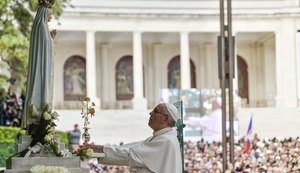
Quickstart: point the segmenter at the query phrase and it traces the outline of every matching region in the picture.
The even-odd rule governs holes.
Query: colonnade
[[[133,48],[133,61],[134,95],[132,101],[134,110],[147,110],[147,101],[144,95],[144,85],[143,67],[142,36],[142,32],[138,31],[134,31],[136,32],[132,32]],[[92,100],[100,104],[100,98],[97,98],[96,71],[96,42],[95,37],[96,31],[86,31],[86,81],[87,96],[91,97]],[[181,69],[180,67],[181,81],[181,89],[191,89],[190,61],[189,49],[189,32],[180,32],[180,63]],[[102,52],[101,56],[106,56],[108,55]],[[101,62],[105,63],[104,61]]]

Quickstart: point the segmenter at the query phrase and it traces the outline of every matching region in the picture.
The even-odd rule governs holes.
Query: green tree
[[[26,78],[27,73],[28,57],[29,46],[30,32],[32,25],[34,17],[35,12],[38,7],[38,0],[0,0],[0,63],[4,64],[9,68],[7,69],[11,76],[0,75],[0,81],[2,81],[9,77],[16,79],[17,83],[22,85],[17,85],[23,87],[22,83],[23,83]],[[57,20],[62,13],[64,7],[68,5],[70,0],[56,0],[54,6],[53,4],[52,13]],[[2,86],[3,82],[0,83],[0,89]]]

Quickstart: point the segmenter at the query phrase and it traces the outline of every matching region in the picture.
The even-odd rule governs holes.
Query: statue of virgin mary
[[[27,129],[31,124],[38,123],[42,115],[37,113],[39,108],[44,104],[52,104],[52,97],[48,97],[52,94],[52,82],[51,78],[52,70],[52,40],[51,36],[55,35],[56,31],[50,33],[48,26],[48,23],[51,19],[51,8],[54,3],[54,0],[39,0],[39,7],[37,11],[31,31],[29,53],[29,58],[28,71],[27,86],[25,100],[22,117],[22,128]]]

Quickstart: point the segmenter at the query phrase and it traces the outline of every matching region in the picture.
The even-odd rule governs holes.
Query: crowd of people
[[[12,86],[8,88],[8,91],[7,91],[3,88],[0,89],[0,126],[9,126],[20,127],[21,123],[22,109],[23,109],[24,95],[22,95],[19,97],[18,98],[14,91],[13,86]]]
[[[222,169],[222,142],[206,142],[203,140],[196,142],[189,141],[185,142],[184,163],[186,173],[219,173],[223,172],[228,173],[300,173],[300,137],[283,139],[279,138],[265,139],[260,139],[255,135],[251,143],[251,152],[246,154],[245,150],[246,146],[243,138],[239,139],[235,144],[235,164],[228,163],[228,169],[224,171]],[[94,169],[95,172],[108,173],[129,173],[129,168],[122,166],[111,166],[99,165],[94,159],[89,162],[90,167]]]
[[[298,161],[300,164],[300,139],[296,138],[280,139],[281,138],[265,139],[261,140],[256,135],[252,141],[250,153],[245,152],[245,148],[246,148],[244,139],[238,140],[235,144],[235,162],[234,166],[228,162],[228,170],[224,171],[230,172],[255,173],[273,172],[275,173],[296,172],[300,172],[300,166],[298,165]],[[185,165],[188,173],[201,172],[215,172],[222,171],[222,146],[221,142],[215,142],[209,143],[202,141],[195,143],[191,142],[187,142],[185,146]]]

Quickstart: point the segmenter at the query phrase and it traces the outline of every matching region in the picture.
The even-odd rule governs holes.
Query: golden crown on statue
[[[38,0],[39,5],[41,5],[45,6],[49,8],[53,8],[52,7],[55,2],[55,0]]]

